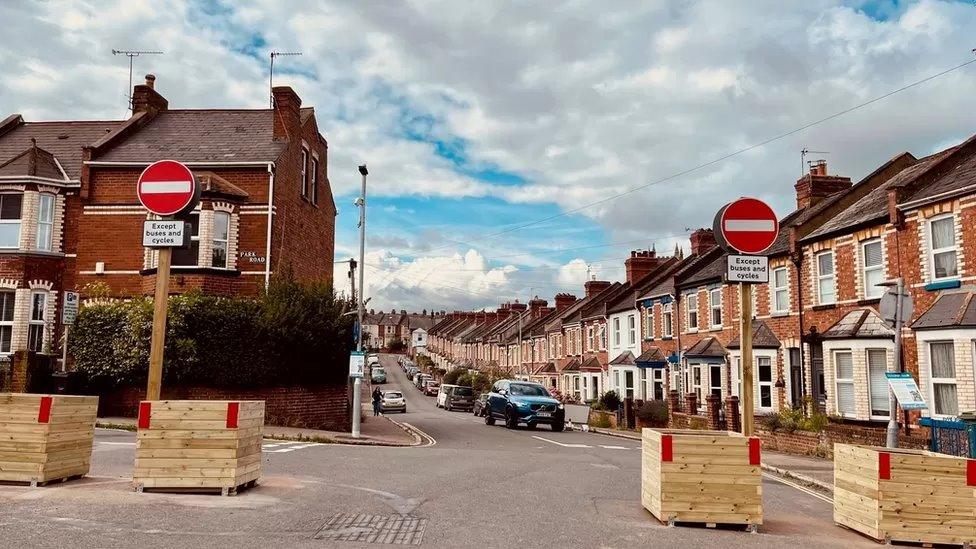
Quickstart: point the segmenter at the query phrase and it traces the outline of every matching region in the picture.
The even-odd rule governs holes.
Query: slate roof
[[[591,371],[589,372],[597,371],[602,372],[603,368],[599,360],[594,356],[590,356],[579,367],[580,371]]]
[[[672,295],[676,292],[674,283],[677,278],[680,282],[681,277],[694,272],[697,267],[711,258],[723,254],[720,248],[715,247],[698,256],[690,255],[684,258],[677,266],[673,273],[664,277],[657,283],[638,297],[640,300],[665,295]]]
[[[683,288],[697,286],[702,284],[721,281],[723,276],[727,270],[727,255],[724,251],[720,253],[703,256],[703,262],[691,273],[686,278],[680,279],[676,287]]]
[[[959,147],[953,147],[923,158],[903,170],[873,190],[805,237],[803,241],[817,240],[836,232],[850,230],[873,221],[881,221],[887,218],[888,190],[906,185],[912,182],[955,151]]]
[[[673,257],[671,257],[661,264],[655,269],[629,287],[627,291],[622,293],[607,304],[607,315],[637,308],[636,307],[636,302],[640,295],[649,288],[658,283],[665,277],[669,277],[680,268],[681,261]]]
[[[976,185],[976,155],[971,155],[954,166],[946,173],[931,183],[924,186],[906,201],[920,201],[935,197],[940,197],[952,191]]]
[[[197,180],[201,189],[201,193],[206,193],[217,194],[239,198],[246,198],[250,195],[244,190],[221,177],[211,172],[194,172],[194,176]]]
[[[609,362],[610,365],[634,365],[635,358],[632,352],[628,351],[625,351],[619,355]]]
[[[557,373],[557,372],[554,362],[548,362],[541,365],[533,371],[533,375],[544,374],[553,374]]]
[[[894,339],[894,330],[886,325],[879,315],[873,309],[859,309],[848,313],[832,326],[822,333],[822,338],[827,339]]]
[[[667,363],[667,358],[663,351],[658,347],[652,346],[635,359],[635,364],[639,365],[642,363],[646,364],[651,363]]]
[[[976,301],[974,297],[976,290],[971,289],[959,291],[941,293],[932,306],[921,315],[911,326],[914,330],[976,327]]]
[[[80,179],[82,160],[82,148],[96,141],[120,126],[124,121],[55,121],[53,122],[25,122],[13,125],[8,131],[0,133],[0,163],[4,163],[24,152],[31,144],[31,138],[35,138],[37,146],[57,158],[69,178],[73,180]],[[8,121],[14,124],[16,114],[0,122],[0,128]]]
[[[767,324],[763,321],[753,320],[753,326],[752,343],[754,348],[778,349],[781,345],[781,343]],[[741,345],[740,336],[736,335],[726,347],[730,349],[738,349]]]
[[[66,177],[61,171],[55,158],[50,152],[35,146],[31,146],[18,155],[4,162],[0,162],[0,175],[7,176],[34,176],[63,181]]]
[[[714,357],[725,358],[725,349],[717,339],[713,337],[706,337],[689,347],[684,353],[685,356],[690,358],[697,357]]]
[[[574,358],[568,363],[560,370],[563,373],[571,372],[575,372],[580,370],[580,361]]]
[[[93,160],[119,162],[149,162],[168,158],[186,162],[274,162],[286,147],[286,142],[273,140],[274,111],[270,109],[251,110],[242,109],[173,109],[161,112],[149,122],[127,137],[123,138]]]

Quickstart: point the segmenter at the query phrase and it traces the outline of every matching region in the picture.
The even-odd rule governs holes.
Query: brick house
[[[301,100],[290,87],[274,88],[274,109],[170,109],[168,102],[155,88],[155,76],[147,75],[145,83],[133,87],[132,116],[124,121],[30,122],[15,114],[0,121],[0,333],[0,355],[23,349],[49,351],[61,345],[60,296],[64,290],[80,291],[84,300],[97,288],[119,298],[150,293],[155,285],[156,253],[141,246],[141,224],[148,216],[135,195],[136,180],[147,165],[161,159],[175,159],[189,165],[202,189],[200,205],[187,216],[193,236],[190,248],[174,250],[171,292],[179,293],[192,288],[219,295],[254,295],[277,272],[287,268],[298,280],[331,282],[336,210],[327,174],[328,144],[319,129],[313,108],[301,108]]]

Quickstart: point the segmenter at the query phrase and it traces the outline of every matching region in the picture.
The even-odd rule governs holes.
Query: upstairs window
[[[46,194],[39,194],[37,238],[36,247],[38,251],[52,251],[54,211],[55,199],[54,195]]]
[[[22,194],[0,194],[0,248],[19,248],[21,217]]]
[[[933,280],[938,280],[958,277],[954,219],[952,215],[933,219],[929,221],[929,248],[930,264]]]
[[[774,313],[784,313],[789,311],[789,292],[788,273],[787,268],[783,267],[774,270],[772,280],[772,308]]]
[[[218,268],[228,268],[229,231],[230,223],[230,215],[226,212],[218,211],[214,213],[214,218],[212,250],[212,266]]]
[[[722,298],[721,289],[714,289],[710,291],[710,301],[711,325],[714,329],[722,326]]]
[[[313,156],[311,164],[311,176],[310,197],[312,204],[317,204],[319,168],[319,161],[317,157]]]
[[[302,148],[301,157],[301,180],[300,184],[301,188],[301,197],[308,197],[308,187],[309,183],[308,176],[309,153],[307,149]]]
[[[817,278],[818,300],[818,304],[833,304],[836,300],[834,266],[834,258],[832,250],[820,254],[816,256],[817,270]]]
[[[880,240],[874,240],[865,242],[861,245],[862,256],[862,278],[864,286],[864,294],[865,298],[879,298],[884,292],[884,288],[877,285],[883,282],[883,257],[882,244]]]
[[[620,330],[621,332],[620,322],[620,318],[618,317],[613,319],[613,338],[615,346],[619,346],[621,342],[621,337]]]
[[[636,316],[632,314],[627,316],[628,326],[628,332],[629,336],[628,341],[629,345],[635,345],[637,341],[636,334]]]
[[[672,303],[667,303],[662,306],[662,337],[669,338],[673,336],[672,315]]]
[[[697,294],[688,294],[686,298],[687,306],[687,328],[690,332],[698,329],[698,317],[697,298]]]
[[[47,292],[39,291],[31,293],[31,305],[29,322],[28,341],[28,351],[40,352],[43,350],[46,319]]]
[[[199,221],[200,217],[199,213],[191,213],[185,220],[189,226],[188,230],[191,236],[191,242],[189,248],[176,247],[172,249],[171,262],[172,266],[183,266],[194,267],[198,265],[199,259]]]
[[[653,305],[646,307],[645,314],[645,322],[644,331],[645,337],[652,340],[655,336],[654,316]]]

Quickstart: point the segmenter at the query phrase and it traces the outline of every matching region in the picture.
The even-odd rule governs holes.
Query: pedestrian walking
[[[378,387],[373,390],[372,396],[372,400],[374,416],[380,416],[382,394]]]

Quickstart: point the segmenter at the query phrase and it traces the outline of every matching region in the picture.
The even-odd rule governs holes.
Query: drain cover
[[[393,515],[343,514],[333,515],[320,530],[314,535],[314,539],[384,544],[417,545],[421,543],[424,531],[427,525],[428,519],[404,515]]]

